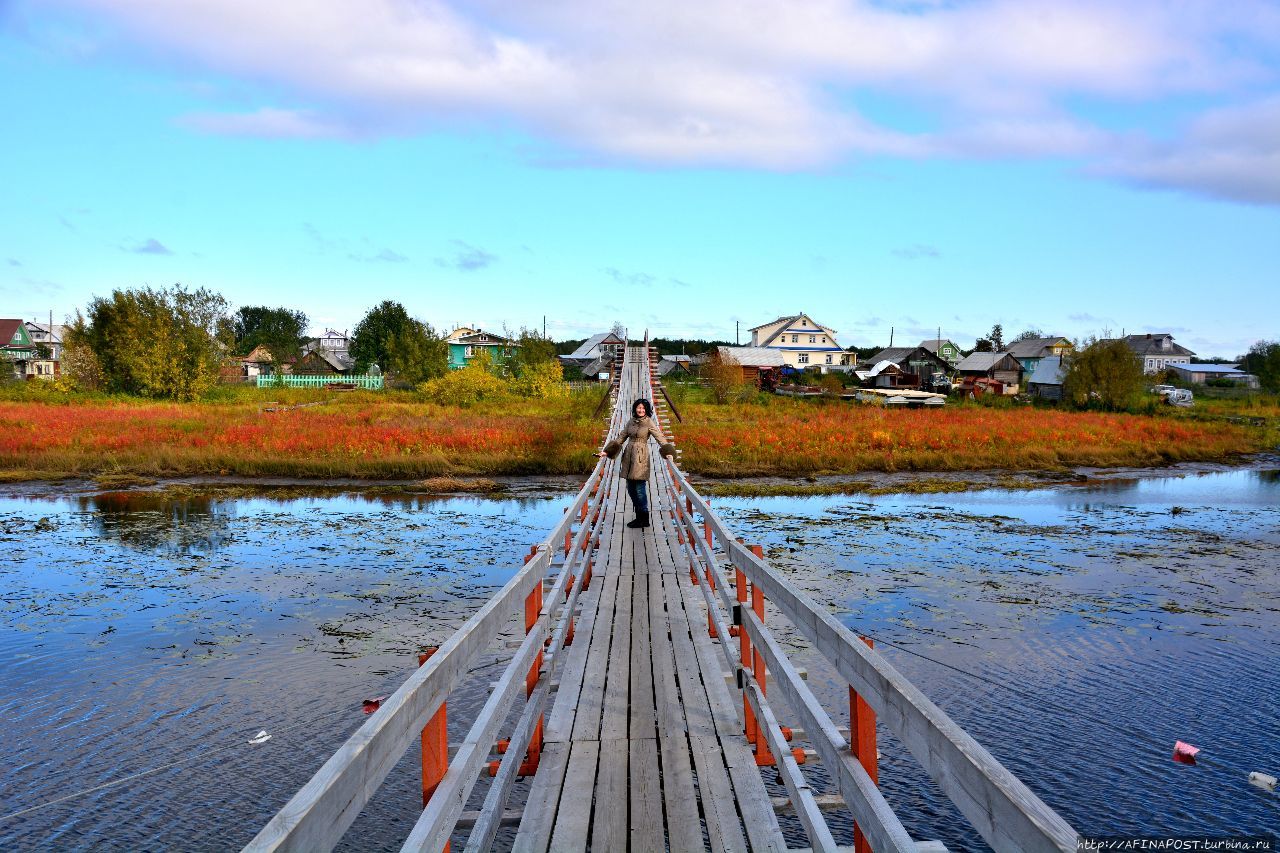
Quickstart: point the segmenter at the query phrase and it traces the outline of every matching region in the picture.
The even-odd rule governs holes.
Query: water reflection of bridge
[[[787,850],[778,814],[795,814],[809,850],[831,850],[854,823],[857,850],[939,850],[940,844],[912,840],[877,787],[876,719],[904,745],[987,843],[999,851],[1076,850],[1076,832],[878,654],[767,564],[759,549],[740,542],[674,464],[653,465],[650,486],[654,525],[650,530],[626,529],[626,498],[613,460],[601,460],[551,535],[525,558],[525,566],[445,644],[422,658],[421,666],[274,817],[246,849],[326,850],[335,847],[399,759],[416,742],[421,742],[424,808],[402,849],[436,851],[454,842],[469,850]],[[480,653],[497,644],[512,620],[519,620],[526,635],[461,742],[450,745],[447,730],[447,696]],[[814,695],[767,623],[784,624],[819,652],[849,686],[849,728],[841,728]],[[654,371],[647,346],[627,350],[606,437],[621,429],[637,396],[653,398]],[[772,797],[761,773],[780,778],[786,797]]]

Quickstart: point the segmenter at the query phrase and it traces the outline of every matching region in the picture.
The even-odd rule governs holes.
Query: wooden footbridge
[[[943,850],[942,844],[912,840],[877,787],[876,721],[896,736],[989,846],[999,851],[1075,851],[1077,833],[873,649],[770,567],[758,547],[742,544],[670,460],[659,463],[656,447],[649,485],[653,527],[626,529],[629,512],[616,461],[602,458],[548,539],[534,548],[513,578],[422,664],[252,840],[245,850],[321,851],[335,847],[404,753],[421,743],[424,809],[401,848],[406,851],[515,849],[521,851],[839,850],[833,835],[851,836],[861,852]],[[525,635],[461,742],[449,744],[446,722],[448,696],[481,654],[502,646],[514,620]],[[818,701],[766,622],[805,639],[849,686],[849,705],[833,714]],[[604,439],[623,428],[633,400],[659,392],[647,344],[629,348],[615,369],[614,406]],[[778,814],[794,814],[792,842],[783,837]],[[666,405],[657,414],[667,436]]]

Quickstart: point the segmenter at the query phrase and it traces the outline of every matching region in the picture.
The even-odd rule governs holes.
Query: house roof
[[[1028,380],[1028,384],[1054,385],[1063,385],[1064,374],[1061,357],[1055,356],[1041,358]]]
[[[476,330],[471,333],[454,338],[450,338],[448,342],[456,344],[483,345],[516,345],[513,341],[498,335],[480,330]]]
[[[722,358],[729,358],[741,366],[764,367],[781,367],[786,365],[781,350],[764,347],[740,347],[718,346],[717,350]]]
[[[858,371],[859,375],[865,374],[862,378],[873,378],[885,372],[902,372],[900,366],[895,362],[888,360],[883,360],[875,363],[868,371]]]
[[[920,342],[919,346],[935,354],[937,354],[942,345],[949,344],[953,347],[956,345],[948,339],[931,339]]]
[[[1229,364],[1197,363],[1169,365],[1171,368],[1183,371],[1200,373],[1239,376],[1248,375],[1239,369],[1239,365]]]
[[[35,336],[33,332],[38,333],[42,336],[49,334],[50,324],[31,321],[26,321],[25,324],[29,334],[34,340]],[[65,332],[65,325],[61,324],[53,324],[49,342],[52,343],[62,343]]]
[[[12,339],[19,328],[23,328],[23,321],[20,319],[0,319],[0,348],[10,348]],[[20,349],[26,349],[25,345],[20,347]]]
[[[688,372],[689,366],[689,362],[687,356],[682,360],[670,359],[665,357],[660,359],[657,367],[657,371],[660,376],[665,376],[674,371],[681,370]]]
[[[1005,352],[994,353],[990,352],[975,352],[961,360],[957,366],[957,370],[964,372],[985,372],[993,369],[1007,358],[1012,359],[1012,354]],[[1003,369],[1021,369],[1021,365],[1017,363],[1015,358],[1014,364]]]
[[[890,347],[882,350],[873,356],[869,361],[874,364],[886,360],[899,363],[905,359],[910,355],[920,349],[920,347]]]
[[[800,315],[786,315],[776,318],[776,319],[754,327],[749,328],[747,331],[755,331],[779,323],[785,323],[789,325],[790,322],[799,319]]]
[[[676,355],[664,355],[660,356],[660,361],[665,360],[675,362],[681,362],[688,363],[691,359],[691,357],[687,355],[680,354]]]
[[[1004,351],[1012,355],[1016,358],[1036,358],[1045,356],[1045,350],[1055,345],[1065,342],[1069,343],[1066,338],[1059,336],[1030,338],[1013,342],[1006,346]]]
[[[316,348],[307,353],[307,357],[313,355],[323,360],[337,372],[344,372],[354,369],[354,361],[349,357],[345,351],[336,351],[323,348]]]
[[[1195,353],[1173,341],[1172,333],[1150,333],[1148,334],[1129,335],[1122,338],[1138,355],[1157,354],[1170,355],[1191,356]],[[1164,348],[1161,344],[1164,339],[1168,339],[1170,347]]]
[[[600,354],[599,347],[606,343],[623,343],[622,339],[611,331],[592,335],[572,353],[565,357],[572,360],[584,360],[597,358]]]
[[[781,335],[798,331],[791,328],[792,323],[801,319],[807,320],[817,328],[810,330],[798,330],[808,333],[822,332],[830,338],[833,345],[835,344],[836,331],[819,323],[803,312],[796,315],[780,317],[769,323],[749,329],[748,331],[753,331],[777,324],[781,324],[770,337],[764,340],[762,346],[767,346]],[[837,345],[831,349],[840,349]]]

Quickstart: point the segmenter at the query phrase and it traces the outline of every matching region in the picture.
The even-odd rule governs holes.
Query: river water
[[[571,495],[550,488],[497,499],[274,490],[51,494],[11,487],[0,499],[0,698],[8,759],[0,773],[0,849],[222,850],[239,848],[363,720],[362,699],[389,694],[413,668],[419,648],[442,641],[499,586],[560,516]],[[1280,471],[1239,470],[1191,476],[1125,479],[1043,489],[914,496],[718,499],[715,505],[748,541],[762,543],[772,561],[852,628],[875,639],[888,659],[1083,833],[1246,834],[1280,828],[1280,798],[1246,784],[1249,770],[1280,771]],[[953,850],[984,848],[914,762],[882,729],[881,788],[916,838],[940,838]],[[416,816],[417,777],[411,752],[348,837],[352,849],[395,849]],[[495,648],[451,703],[454,738],[500,667]],[[831,710],[845,707],[843,690],[820,660],[797,648],[810,667],[810,684]],[[1178,738],[1203,748],[1201,764],[1190,768],[1169,760]],[[273,736],[260,746],[247,741],[263,729]]]

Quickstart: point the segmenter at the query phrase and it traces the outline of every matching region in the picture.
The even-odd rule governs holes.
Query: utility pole
[[[740,336],[739,328],[740,324],[739,321],[735,320],[735,346],[740,345]]]
[[[546,316],[544,313],[543,318],[542,329],[542,336],[545,340],[547,336],[546,327]]]
[[[889,343],[889,347],[892,348],[894,343],[894,328],[895,327],[891,326],[891,334]]]

